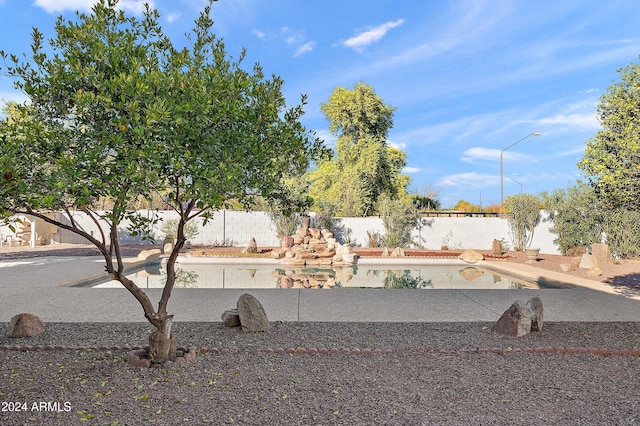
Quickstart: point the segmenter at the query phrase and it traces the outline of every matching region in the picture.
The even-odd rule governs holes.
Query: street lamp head
[[[535,136],[540,136],[541,134],[541,132],[533,132],[532,135]]]

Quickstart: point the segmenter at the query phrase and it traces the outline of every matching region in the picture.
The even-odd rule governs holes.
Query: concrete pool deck
[[[479,266],[532,280],[572,284],[577,287],[569,289],[453,290],[405,290],[359,289],[355,290],[289,289],[174,289],[169,305],[169,310],[178,322],[219,322],[224,311],[235,307],[238,297],[244,293],[251,293],[262,302],[270,321],[334,322],[494,322],[516,300],[525,301],[537,295],[543,300],[546,321],[583,321],[587,322],[640,321],[640,300],[616,294],[609,285],[537,268],[529,265],[496,261],[482,261]],[[44,322],[145,322],[142,309],[136,300],[123,288],[99,289],[69,286],[89,278],[104,275],[104,264],[100,257],[40,257],[0,261],[0,321],[8,322],[13,315],[26,312],[39,316]],[[159,299],[162,289],[145,289],[155,305]],[[439,260],[421,260],[422,264],[440,264]]]

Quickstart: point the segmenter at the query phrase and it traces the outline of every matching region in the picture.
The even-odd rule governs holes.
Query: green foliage
[[[614,210],[605,210],[601,211],[601,224],[602,234],[605,238],[604,241],[609,245],[612,256],[618,258],[640,258],[640,246],[637,241],[640,241],[640,211],[619,209]]]
[[[622,208],[626,210],[640,211],[640,156],[640,93],[640,63],[633,63],[619,71],[621,81],[610,86],[601,98],[598,107],[598,118],[602,127],[595,137],[588,141],[584,156],[578,165],[593,186],[598,197],[607,208]]]
[[[581,247],[600,242],[601,238],[601,229],[596,197],[593,188],[579,181],[576,186],[569,187],[565,190],[556,190],[550,193],[542,193],[541,197],[543,205],[553,223],[551,231],[557,235],[555,242],[559,247],[560,251],[565,254],[575,248]]]
[[[377,209],[383,221],[385,232],[382,238],[383,244],[387,247],[406,247],[414,243],[411,237],[411,232],[418,224],[420,216],[410,198],[406,197],[401,199],[393,198],[384,193],[378,200],[378,204]]]
[[[614,209],[603,206],[592,186],[579,182],[578,184],[565,190],[557,190],[549,194],[545,193],[541,194],[545,207],[549,213],[554,225],[550,230],[558,235],[556,242],[559,246],[562,253],[566,253],[573,248],[584,246],[588,247],[594,243],[606,242],[610,246],[610,250],[613,256],[619,258],[634,258],[640,256],[640,247],[637,243],[640,239],[640,212],[620,208]]]
[[[307,195],[309,184],[307,180],[302,177],[293,178],[289,177],[284,180],[284,184],[278,198],[274,197],[269,200],[264,200],[260,204],[267,212],[272,222],[276,228],[276,232],[279,238],[286,236],[293,235],[297,229],[301,226],[302,220],[301,211],[311,205],[312,199]]]
[[[540,222],[541,218],[540,213],[541,201],[538,196],[531,194],[519,194],[515,195],[511,195],[505,200],[504,205],[505,210],[509,215],[509,222],[511,230],[511,235],[515,250],[522,250],[531,244],[533,237],[535,228]]]
[[[316,203],[328,202],[336,206],[338,216],[360,216],[373,214],[379,195],[386,193],[396,196],[404,195],[409,178],[400,172],[406,164],[406,154],[387,145],[387,134],[393,123],[393,108],[383,103],[370,86],[360,82],[351,90],[341,87],[336,88],[332,93],[328,102],[322,104],[321,108],[330,122],[330,130],[338,136],[334,158],[320,161],[316,169],[308,174],[311,184],[310,193]]]
[[[411,198],[413,205],[419,210],[438,210],[441,208],[441,204],[439,200],[429,197],[417,195],[412,195]]]
[[[167,219],[169,220],[164,220],[161,228],[166,238],[175,241],[177,237],[179,221],[178,219]],[[199,232],[197,223],[191,221],[184,225],[183,233],[185,239],[191,239],[196,237]]]
[[[316,205],[316,216],[314,222],[314,227],[321,229],[326,229],[335,234],[338,231],[342,231],[342,229],[338,229],[338,225],[336,217],[336,213],[337,209],[335,205],[325,200],[320,200]]]
[[[186,240],[185,227],[188,222],[234,200],[249,206],[257,197],[286,199],[285,177],[304,174],[312,157],[322,152],[322,144],[300,124],[305,97],[298,106],[288,107],[282,93],[283,82],[277,75],[268,80],[257,63],[249,73],[244,66],[244,50],[235,61],[228,59],[223,41],[213,35],[210,2],[195,23],[188,47],[178,48],[161,31],[158,12],[147,7],[142,19],[126,16],[114,0],[104,0],[93,6],[91,14],[78,14],[74,21],[58,18],[50,45],[45,48],[43,34],[34,28],[31,55],[26,57],[0,52],[4,64],[0,72],[16,78],[16,87],[29,96],[30,104],[18,106],[14,120],[3,120],[0,143],[0,211],[31,214],[87,238],[103,252],[108,273],[120,281],[142,303],[146,318],[159,328],[167,318],[166,308],[175,280],[174,260]],[[129,209],[139,199],[151,199],[158,194],[179,216],[175,247],[167,266],[168,277],[157,312],[142,290],[123,275],[118,238],[120,224],[128,218],[140,230],[148,228],[144,218]],[[75,225],[53,221],[45,212],[81,210],[97,221],[105,220],[110,228],[94,237]],[[99,216],[92,207],[104,197],[114,202],[109,210]],[[113,264],[111,249],[119,261]]]

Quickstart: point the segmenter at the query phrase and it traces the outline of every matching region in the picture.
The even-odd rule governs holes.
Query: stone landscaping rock
[[[258,252],[257,248],[257,244],[255,238],[252,237],[248,245],[245,249],[242,250],[242,253],[252,253],[250,254],[256,253]]]
[[[468,263],[476,263],[482,260],[484,260],[484,255],[481,253],[475,250],[465,250],[463,253],[458,256],[458,260],[459,259]]]
[[[602,266],[613,263],[612,262],[610,250],[608,244],[591,244],[591,250],[592,254],[595,259],[597,266]]]
[[[44,322],[36,316],[28,313],[22,313],[12,317],[9,324],[9,337],[14,338],[19,338],[37,336],[43,334],[45,329]]]
[[[241,326],[238,309],[231,309],[224,312],[221,317],[224,327],[237,327]]]
[[[281,255],[280,251],[271,253],[273,258],[283,259],[282,263],[288,265],[312,265],[316,266],[321,265],[331,265],[338,266],[354,264],[357,262],[357,255],[351,251],[351,247],[342,245],[337,242],[330,231],[323,229],[311,228],[303,226],[296,230],[295,234],[281,239],[281,249],[286,251]]]
[[[286,253],[286,248],[276,248],[271,251],[270,256],[271,258],[278,259],[284,258]]]
[[[540,298],[537,296],[528,300],[526,306],[530,310],[531,326],[531,331],[541,331],[543,327],[544,322],[543,313],[544,313],[543,304]]]
[[[529,309],[523,305],[521,301],[517,300],[505,311],[497,322],[493,326],[491,330],[502,334],[514,337],[520,337],[529,334],[531,330],[531,318]]]
[[[492,250],[493,254],[498,255],[502,255],[504,251],[502,246],[502,242],[500,240],[494,239],[492,245]]]
[[[396,247],[390,255],[390,257],[406,257],[406,254],[404,249],[400,247]]]
[[[281,239],[281,247],[285,249],[292,248],[295,243],[294,238],[291,236],[286,236]]]
[[[264,332],[270,330],[270,325],[266,315],[266,313],[261,303],[253,296],[247,293],[241,295],[237,302],[237,308],[242,329],[245,332]]]
[[[583,254],[580,261],[579,268],[588,269],[590,269],[596,266],[597,266],[596,260],[594,256],[590,254],[584,253],[586,254]]]

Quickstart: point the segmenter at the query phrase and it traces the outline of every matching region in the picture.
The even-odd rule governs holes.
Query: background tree
[[[400,173],[406,162],[406,153],[388,146],[388,133],[393,124],[393,108],[385,104],[375,93],[372,87],[360,82],[352,90],[341,87],[335,88],[327,102],[322,104],[321,109],[329,120],[331,132],[338,136],[334,158],[319,162],[316,169],[308,175],[311,183],[310,194],[317,202],[327,202],[336,207],[338,216],[361,216],[375,213],[377,198],[386,193],[393,197],[405,195],[409,177]]]
[[[465,200],[459,200],[452,210],[456,211],[467,212],[480,212],[481,210],[480,206],[479,205],[475,205]]]
[[[578,182],[577,184],[566,189],[557,189],[550,193],[544,192],[540,195],[543,205],[549,216],[548,219],[554,223],[550,230],[558,236],[555,241],[563,254],[571,253],[579,248],[586,247],[593,243],[600,243],[602,228],[600,224],[596,195],[592,187],[582,182]]]
[[[397,198],[392,198],[388,194],[384,194],[379,197],[377,209],[382,219],[385,232],[381,237],[381,242],[387,247],[405,247],[417,243],[412,240],[411,234],[412,230],[421,225],[419,221],[421,216],[412,201],[409,197]]]
[[[577,249],[587,248],[594,243],[606,242],[609,246],[612,256],[619,258],[635,258],[640,256],[640,247],[637,243],[640,239],[640,212],[621,208],[605,207],[592,186],[583,182],[578,183],[566,189],[541,194],[543,205],[549,214],[549,218],[553,223],[551,231],[557,234],[556,242],[563,254],[571,254]]]
[[[185,225],[234,199],[248,206],[257,196],[285,198],[283,178],[305,172],[310,157],[321,149],[321,145],[299,122],[303,106],[287,107],[281,90],[283,82],[277,76],[267,80],[257,63],[249,73],[242,68],[243,51],[236,62],[228,60],[223,41],[213,35],[209,4],[200,15],[190,36],[190,46],[178,50],[160,29],[158,12],[147,7],[143,18],[128,17],[117,8],[117,0],[98,1],[89,15],[79,13],[75,21],[56,20],[56,35],[45,50],[42,33],[34,29],[31,55],[22,57],[0,53],[6,64],[2,72],[18,78],[16,84],[31,100],[17,109],[27,118],[17,121],[4,120],[0,142],[0,210],[8,214],[29,214],[84,237],[98,248],[105,259],[107,274],[119,281],[139,301],[149,322],[158,330],[150,336],[151,357],[156,363],[175,358],[175,337],[171,331],[173,316],[166,311],[176,277],[174,263],[185,242]],[[178,213],[177,239],[167,262],[167,280],[156,309],[147,295],[124,275],[124,263],[120,252],[119,231],[124,224],[135,233],[147,230],[149,220],[128,208],[138,199],[149,199],[161,193],[168,205]],[[86,232],[73,221],[72,210],[84,211],[97,225],[108,224],[96,237]],[[109,211],[97,212],[93,206],[104,196],[114,201]],[[63,223],[47,213],[66,211],[72,223]]]
[[[514,249],[521,250],[530,246],[533,238],[535,228],[541,221],[540,211],[541,205],[541,201],[539,197],[533,194],[517,194],[508,196],[505,200],[504,205],[505,212],[509,215],[509,221]]]
[[[578,165],[583,171],[589,182],[594,187],[597,197],[603,201],[603,207],[620,208],[636,211],[640,211],[640,146],[640,64],[634,63],[619,71],[621,81],[608,87],[607,91],[601,98],[596,112],[602,128],[593,139],[589,140],[582,160]]]

